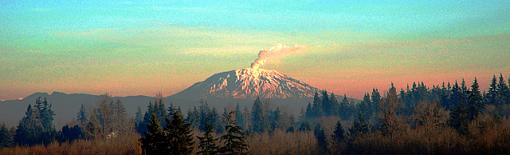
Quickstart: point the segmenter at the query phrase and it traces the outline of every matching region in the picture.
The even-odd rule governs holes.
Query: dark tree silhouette
[[[140,140],[140,141],[142,145],[142,154],[148,154],[146,155],[157,154],[166,154],[168,150],[169,151],[167,146],[165,143],[165,134],[163,130],[155,113],[152,113],[150,119],[151,117],[150,121],[147,126],[147,130],[143,136]]]
[[[251,110],[252,110],[251,115],[251,130],[256,133],[260,133],[264,132],[264,116],[263,112],[262,103],[259,97],[257,97],[257,98],[255,101]]]
[[[380,109],[380,116],[379,120],[381,124],[379,128],[384,135],[389,135],[390,137],[394,135],[397,132],[402,129],[402,127],[399,121],[397,114],[397,110],[400,106],[400,102],[397,94],[396,89],[392,83],[390,88],[385,98],[383,99],[381,104],[379,105]]]
[[[25,115],[19,123],[17,129],[16,128],[15,142],[20,145],[48,144],[55,140],[57,133],[54,127],[53,122],[53,118],[54,114],[51,108],[51,104],[48,104],[47,100],[40,97],[37,98],[34,106],[30,105],[27,108]]]
[[[483,98],[479,89],[479,87],[476,77],[472,84],[470,94],[469,92],[468,103],[469,104],[468,111],[469,111],[468,115],[468,119],[471,121],[473,120],[484,110],[485,106],[483,102]]]
[[[232,119],[233,111],[226,116],[224,116],[228,123],[225,127],[226,133],[220,138],[223,142],[224,146],[220,149],[223,154],[234,155],[243,154],[247,154],[248,148],[248,146],[245,139],[245,134],[241,128],[236,124],[235,120]]]
[[[498,85],[496,75],[493,75],[493,77],[489,86],[489,88],[486,94],[485,99],[486,103],[491,104],[497,104],[498,102]]]
[[[329,116],[333,114],[334,109],[332,109],[332,107],[329,96],[327,92],[328,91],[322,91],[322,93],[321,106],[318,108],[322,109],[319,111],[323,112],[319,115]]]
[[[381,96],[378,89],[373,89],[371,96],[371,109],[370,109],[372,113],[376,113],[379,112],[379,108],[381,99]]]
[[[458,103],[450,113],[450,117],[449,124],[460,133],[463,134],[467,134],[468,132],[468,125],[470,121],[469,117],[469,106],[465,101],[461,101],[463,102]]]
[[[337,121],[335,128],[333,132],[332,139],[333,137],[333,141],[335,144],[339,144],[345,141],[345,131],[340,121]]]
[[[314,95],[312,107],[312,117],[317,117],[321,116],[321,114],[323,113],[322,106],[323,108],[322,104],[321,97],[320,99],[319,94],[317,91]]]
[[[244,114],[243,116],[243,112],[242,112],[240,107],[238,103],[236,106],[235,115],[236,121],[238,125],[239,126],[243,129],[246,129],[246,120]]]
[[[346,94],[344,94],[344,96],[340,104],[339,116],[343,119],[346,120],[351,118],[352,114],[353,110],[354,111],[353,107],[350,103],[348,99]]]
[[[319,125],[321,124],[317,124],[314,129],[314,135],[317,141],[319,152],[319,154],[328,154],[328,144],[324,129]]]
[[[77,118],[76,118],[81,127],[85,127],[88,121],[88,117],[84,106],[85,105],[81,104],[80,110],[77,115]]]
[[[270,112],[269,118],[269,122],[270,130],[271,132],[275,130],[280,127],[281,118],[282,116],[281,117],[281,112],[278,106],[275,111]]]
[[[510,89],[508,85],[507,85],[505,80],[502,74],[500,74],[499,79],[499,80],[497,88],[498,95],[497,96],[497,100],[498,104],[510,104]]]
[[[190,154],[193,150],[193,144],[194,144],[192,131],[190,125],[187,123],[185,123],[182,115],[179,109],[177,109],[173,115],[172,120],[173,121],[168,122],[168,124],[166,128],[164,128],[165,134],[165,141],[168,142],[167,149],[168,147],[168,152],[169,154],[178,155],[185,155]]]
[[[369,125],[365,118],[363,114],[359,113],[358,112],[358,116],[356,120],[355,119],[352,126],[349,130],[349,135],[351,140],[352,140],[357,137],[361,136],[368,133],[370,129]]]
[[[213,133],[213,129],[212,125],[207,125],[206,130],[203,136],[198,136],[199,142],[199,149],[198,154],[209,155],[214,155],[218,153],[219,152],[219,148],[217,144],[217,141],[218,139],[214,137]]]
[[[72,142],[79,139],[83,139],[84,137],[84,133],[82,129],[79,125],[69,126],[70,125],[65,125],[61,130],[59,133],[59,138],[58,138],[60,142]]]
[[[140,107],[137,107],[137,112],[135,114],[135,128],[138,133],[143,134],[145,129],[145,128],[143,120],[142,112]]]
[[[13,134],[12,136],[9,130],[6,126],[7,125],[3,124],[0,127],[0,149],[2,148],[9,147],[13,145]]]

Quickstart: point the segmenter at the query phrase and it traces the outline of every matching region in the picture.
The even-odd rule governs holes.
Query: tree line
[[[334,150],[325,146],[332,145],[338,147],[347,147],[344,151],[351,147],[362,137],[380,135],[379,139],[399,137],[410,130],[416,132],[423,128],[432,131],[454,129],[462,137],[473,139],[473,131],[482,134],[489,128],[493,128],[504,121],[509,115],[510,96],[509,87],[501,74],[498,81],[494,75],[487,92],[481,92],[476,77],[469,86],[465,81],[435,85],[429,88],[422,82],[413,84],[405,89],[398,91],[392,84],[383,97],[378,89],[373,89],[371,93],[366,93],[361,102],[356,104],[350,103],[344,95],[342,102],[336,101],[335,95],[323,91],[321,96],[316,92],[312,103],[308,104],[306,111],[299,123],[303,124],[315,124],[314,133],[319,145],[319,150],[326,152]],[[352,122],[349,129],[345,130],[344,126],[339,120],[333,130],[333,134],[330,139],[325,135],[320,123],[313,123],[317,120],[329,116],[335,117]]]
[[[500,133],[505,133],[505,123],[510,113],[510,95],[509,86],[502,75],[492,77],[488,91],[481,91],[476,78],[469,84],[463,80],[459,82],[441,84],[428,87],[422,82],[416,82],[399,90],[391,84],[389,89],[381,92],[376,88],[365,94],[361,102],[355,102],[344,95],[340,97],[326,91],[316,92],[310,104],[305,107],[297,118],[276,107],[271,107],[270,103],[260,98],[255,99],[250,108],[237,105],[234,109],[217,110],[208,106],[207,101],[202,101],[200,105],[191,109],[183,114],[180,108],[170,104],[166,107],[162,95],[157,95],[153,102],[149,103],[144,113],[139,107],[134,118],[128,117],[121,101],[113,99],[107,95],[94,107],[87,109],[82,105],[75,120],[57,131],[52,123],[54,115],[51,106],[45,98],[38,98],[34,105],[29,105],[25,114],[17,127],[9,128],[4,125],[0,126],[0,147],[41,145],[46,145],[55,141],[62,143],[80,140],[109,139],[133,133],[138,133],[143,154],[188,154],[192,153],[205,154],[246,154],[249,150],[249,144],[254,142],[247,141],[247,137],[266,134],[283,133],[312,133],[315,139],[316,151],[321,154],[356,154],[367,150],[377,144],[389,143],[393,145],[395,141],[413,140],[420,143],[428,138],[417,140],[408,137],[419,137],[423,135],[435,136],[439,135],[448,137],[459,145],[476,143],[477,136],[485,135],[490,131],[496,130]],[[442,142],[435,142],[434,147],[443,150]],[[504,144],[504,140],[496,142]]]
[[[162,127],[156,114],[152,113],[151,121],[147,125],[147,129],[140,139],[142,150],[142,154],[191,154],[194,148],[193,149],[194,140],[191,125],[184,120],[180,110],[175,110],[170,119],[164,119],[167,123],[167,127]],[[234,113],[231,112],[223,116],[227,122],[225,126],[225,132],[220,138],[216,137],[211,123],[207,123],[205,131],[201,136],[197,136],[199,146],[197,154],[213,155],[214,154],[246,154],[248,150],[248,146],[245,139],[245,134],[232,117]],[[221,141],[222,146],[218,146]]]
[[[102,99],[96,106],[87,111],[83,105],[81,105],[80,110],[77,114],[76,119],[64,126],[59,130],[57,131],[54,126],[54,120],[55,114],[52,109],[52,105],[44,98],[38,97],[33,105],[28,105],[25,115],[20,121],[16,128],[7,129],[4,124],[0,129],[1,143],[3,147],[7,147],[16,145],[23,146],[29,146],[41,144],[46,145],[55,141],[62,142],[70,142],[81,139],[108,138],[118,136],[131,131],[132,129],[131,125],[133,121],[128,117],[125,109],[123,103],[119,100],[114,101],[110,96],[104,95]]]

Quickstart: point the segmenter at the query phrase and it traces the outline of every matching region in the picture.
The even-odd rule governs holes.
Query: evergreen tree
[[[167,126],[167,122],[166,119],[170,117],[171,117],[167,112],[165,106],[163,102],[163,98],[159,93],[156,97],[155,103],[155,107],[157,116],[160,120],[159,120],[161,124],[162,127],[166,127]]]
[[[353,110],[353,109],[350,104],[346,95],[345,93],[344,96],[340,104],[340,117],[345,120],[349,119],[351,117]]]
[[[321,98],[322,103],[320,108],[321,108],[322,113],[319,115],[324,116],[322,115],[326,116],[329,116],[333,114],[334,109],[332,109],[332,107],[329,96],[327,92],[328,91],[322,91],[322,100]]]
[[[335,144],[339,144],[343,142],[344,142],[345,138],[345,132],[343,127],[340,121],[337,121],[335,128],[335,131],[334,129],[332,137]]]
[[[248,146],[245,139],[245,134],[242,130],[231,117],[232,117],[233,113],[231,113],[226,116],[225,116],[228,123],[225,127],[226,133],[220,138],[223,142],[224,146],[221,148],[221,152],[224,154],[232,155],[247,154],[248,148]]]
[[[355,138],[363,135],[368,133],[370,129],[369,125],[365,118],[364,117],[361,113],[359,113],[357,118],[358,119],[354,120],[352,127],[349,129],[349,133],[351,140]]]
[[[407,113],[411,106],[412,108],[414,104],[414,99],[413,92],[410,88],[408,84],[405,91],[403,88],[400,92],[400,97],[404,105],[404,111],[406,114],[410,114],[408,113]],[[414,87],[414,82],[413,85]]]
[[[83,104],[81,104],[80,110],[77,115],[77,120],[81,127],[85,127],[88,121],[87,116],[87,114],[85,108]]]
[[[452,127],[456,129],[459,133],[463,134],[467,134],[468,130],[469,118],[469,111],[468,106],[464,103],[463,103],[456,105],[456,106],[450,113],[450,122],[449,122]]]
[[[25,115],[20,122],[16,131],[15,140],[17,144],[22,145],[47,144],[51,143],[55,139],[57,134],[55,129],[53,123],[54,118],[53,117],[55,114],[51,108],[51,104],[49,104],[45,98],[40,97],[36,99],[34,106],[30,105],[27,108]]]
[[[357,106],[359,106],[358,110],[364,115],[365,115],[364,117],[370,118],[372,117],[371,104],[370,95],[367,93],[366,93],[363,98],[362,102]]]
[[[199,127],[200,131],[205,131],[207,129],[207,125],[210,125],[209,118],[210,109],[205,101],[201,101],[201,105],[199,107]]]
[[[489,104],[497,104],[498,102],[498,88],[497,79],[495,75],[494,74],[490,84],[488,91],[485,98],[486,98],[486,102]]]
[[[219,152],[219,148],[217,144],[217,138],[214,137],[213,132],[213,126],[209,124],[208,124],[206,128],[206,130],[203,136],[198,136],[199,142],[199,149],[198,154],[207,155],[214,155],[218,153]]]
[[[251,130],[256,133],[260,133],[264,132],[264,117],[262,103],[259,97],[258,96],[254,103],[251,110],[252,110],[251,115]]]
[[[184,122],[184,120],[180,110],[177,109],[173,115],[172,120],[172,121],[168,123],[167,127],[164,128],[165,136],[165,141],[169,143],[166,145],[168,149],[167,153],[175,155],[186,155],[190,154],[193,150],[193,136],[191,128],[189,124]]]
[[[469,107],[468,111],[469,111],[468,117],[470,121],[475,119],[484,109],[485,108],[480,90],[479,91],[479,87],[476,77],[472,84],[470,93],[469,94],[468,101]]]
[[[508,90],[506,94],[506,103],[509,104],[510,104],[510,75],[508,78],[508,84],[507,82],[508,85],[507,86]]]
[[[127,130],[130,130],[128,123],[127,113],[123,103],[122,103],[118,98],[115,103],[112,106],[112,127],[113,132],[125,133],[129,131]]]
[[[340,105],[335,94],[333,93],[330,94],[330,99],[329,99],[331,108],[329,112],[330,112],[330,115],[333,115],[338,116],[338,113]]]
[[[319,125],[321,124],[317,124],[314,129],[314,135],[317,141],[317,142],[319,149],[319,154],[328,154],[328,145],[327,140],[324,129]]]
[[[236,107],[235,116],[237,124],[243,129],[246,129],[246,125],[245,118],[242,111],[241,110],[239,104],[237,104]]]
[[[137,129],[139,133],[144,134],[146,131],[147,133],[147,127],[150,122],[151,122],[153,114],[157,116],[155,113],[154,107],[152,103],[153,102],[149,102],[149,105],[147,106],[147,110],[144,114],[142,124],[141,122],[137,128]],[[158,121],[159,123],[159,120]]]
[[[44,130],[42,123],[39,118],[39,114],[37,109],[35,108],[33,109],[31,105],[29,105],[26,110],[25,115],[19,123],[17,129],[16,128],[15,141],[16,143],[23,146],[27,146],[42,143],[43,141],[42,131]]]
[[[223,122],[221,120],[220,116],[217,112],[215,108],[211,108],[213,109],[208,113],[208,119],[207,117],[208,123],[209,123],[213,125],[217,133],[223,133],[224,129]]]
[[[308,103],[306,108],[306,112],[304,114],[304,118],[312,118],[314,117],[313,113],[314,114],[313,110],[312,105],[311,103]]]
[[[440,87],[439,99],[438,104],[439,102],[441,106],[445,108],[445,106],[446,108],[448,104],[449,106],[449,99],[450,91],[446,86],[444,82],[443,81],[441,88]]]
[[[273,131],[280,127],[280,122],[282,118],[281,117],[281,113],[279,107],[277,107],[277,109],[272,112],[271,111],[271,115],[269,119],[270,121],[270,127],[271,131]]]
[[[378,89],[373,89],[371,96],[371,102],[372,100],[371,104],[372,103],[370,107],[371,113],[375,113],[374,114],[378,112],[379,110],[380,100],[381,102],[381,96]]]
[[[155,113],[151,113],[150,121],[147,125],[147,130],[144,135],[140,140],[140,141],[142,145],[142,154],[148,154],[146,155],[157,154],[167,154],[168,148],[165,142],[166,140],[165,134]]]
[[[506,83],[504,78],[502,74],[500,74],[499,79],[498,88],[497,92],[498,92],[497,98],[497,102],[500,104],[510,104],[510,91],[509,87]]]
[[[452,109],[456,107],[458,107],[459,104],[464,104],[466,102],[464,94],[459,86],[457,82],[456,81],[451,90],[450,100],[450,104],[448,108],[446,109]]]
[[[144,132],[142,128],[143,124],[143,119],[142,112],[140,107],[137,107],[137,111],[135,115],[135,127],[137,132],[141,134],[145,133]]]
[[[13,137],[8,129],[5,124],[2,124],[0,127],[0,149],[7,147],[9,147],[13,145]]]
[[[172,121],[173,117],[173,116],[175,113],[177,109],[177,108],[174,107],[173,104],[169,104],[167,111],[167,118],[168,120],[166,121]]]
[[[468,89],[466,84],[465,79],[462,79],[461,86],[461,92],[462,92],[464,97],[466,97],[469,90]]]
[[[313,100],[312,111],[312,117],[318,117],[322,115],[323,114],[323,110],[322,107],[323,107],[321,99],[319,96],[320,95],[316,92],[315,92]]]
[[[450,99],[450,103],[451,101],[453,107],[450,113],[450,117],[449,124],[460,133],[463,134],[467,134],[467,129],[469,122],[469,110],[467,101],[464,92],[467,88],[465,89],[459,86],[457,82],[456,81],[453,87],[452,86],[452,91]]]
[[[407,115],[411,115],[414,109],[411,108],[415,106],[415,104],[410,98],[411,95],[407,94],[409,93],[403,90],[405,89],[401,89],[399,95],[400,98],[403,105],[402,109],[401,110],[402,114]]]
[[[415,110],[413,109],[415,108],[417,103],[425,101],[430,101],[431,98],[430,97],[428,91],[428,89],[423,82],[420,82],[414,91],[414,96],[415,102],[414,102],[410,105],[409,106],[410,110],[409,108],[409,111]]]
[[[52,105],[48,103],[47,99],[39,97],[36,101],[35,107],[36,105],[37,109],[35,109],[39,115],[37,119],[40,119],[40,121],[43,127],[41,133],[41,142],[44,144],[48,144],[52,142],[56,138],[57,134],[53,123],[54,119],[54,115],[55,115],[52,109]]]
[[[222,131],[224,131],[224,125],[225,126],[228,122],[228,121],[225,116],[229,114],[230,114],[231,111],[230,111],[225,107],[223,111],[223,113],[221,118],[220,120],[222,121],[220,121],[222,129],[223,129]],[[234,118],[235,120],[235,117]]]
[[[381,115],[380,121],[381,125],[380,128],[383,134],[386,135],[392,136],[397,132],[403,128],[399,125],[401,125],[398,119],[397,114],[396,112],[400,104],[396,90],[396,89],[392,83],[390,88],[385,99],[383,101],[380,106],[381,111]]]
[[[189,111],[188,112],[186,120],[186,122],[190,124],[192,128],[198,128],[199,126],[200,116],[198,111],[196,107],[193,107],[193,110]]]

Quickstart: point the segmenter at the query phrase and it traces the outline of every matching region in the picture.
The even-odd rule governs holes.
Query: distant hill
[[[86,107],[92,107],[100,101],[103,96],[101,95],[79,94],[68,94],[60,92],[54,92],[50,94],[38,92],[28,96],[20,100],[9,100],[0,102],[0,123],[4,122],[8,125],[17,125],[18,121],[23,117],[27,107],[30,104],[34,104],[38,97],[45,97],[52,106],[52,109],[56,112],[55,122],[57,126],[61,126],[65,124],[75,118],[82,104]],[[112,97],[116,100],[118,99],[123,102],[125,106],[127,111],[130,115],[134,115],[139,105],[142,109],[142,110],[146,108],[146,106],[154,97],[142,96],[128,96],[126,97]]]

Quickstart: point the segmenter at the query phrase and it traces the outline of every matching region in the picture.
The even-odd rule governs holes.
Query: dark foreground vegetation
[[[393,154],[510,154],[510,90],[506,80],[501,75],[492,79],[488,90],[481,92],[476,78],[468,84],[464,81],[444,84],[428,87],[421,83],[414,83],[406,88],[399,90],[392,85],[382,93],[375,89],[365,95],[361,103],[351,103],[346,96],[340,98],[326,92],[316,93],[312,103],[302,110],[301,115],[295,117],[260,99],[255,100],[250,109],[237,107],[230,109],[225,108],[220,112],[214,108],[210,108],[205,101],[200,106],[183,113],[179,108],[171,105],[165,106],[163,99],[159,94],[153,103],[149,104],[147,112],[137,111],[135,118],[128,117],[120,101],[114,101],[106,95],[103,100],[94,107],[87,109],[82,106],[77,118],[58,130],[53,125],[54,114],[48,101],[42,98],[37,100],[34,105],[29,106],[18,126],[9,128],[4,125],[0,127],[0,154]]]

